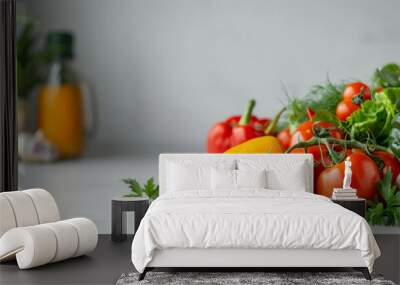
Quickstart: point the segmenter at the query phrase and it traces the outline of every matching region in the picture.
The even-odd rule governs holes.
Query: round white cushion
[[[34,205],[32,200],[29,195],[21,191],[16,191],[12,192],[4,192],[0,194],[7,199],[11,206],[16,223],[17,227],[22,227],[35,225],[39,223],[38,216]]]
[[[98,241],[98,233],[97,228],[94,223],[90,220],[85,218],[75,218],[63,221],[72,225],[75,229],[78,234],[78,238],[79,238],[77,250],[73,256],[76,257],[87,253],[95,249]]]
[[[98,235],[97,228],[91,220],[84,218],[76,218],[67,220],[33,226],[14,228],[8,231],[0,238],[0,260],[5,260],[15,255],[20,269],[26,269],[42,265],[50,262],[54,262],[82,255],[91,251],[96,247]]]
[[[12,228],[17,227],[33,226],[39,224],[54,222],[60,219],[59,211],[56,202],[50,193],[42,189],[28,189],[30,190],[6,192],[0,193],[0,237],[7,231]]]
[[[0,196],[0,218],[1,216],[0,223],[0,237],[7,231],[17,226],[16,223],[15,217],[10,203],[6,197],[1,195]]]
[[[47,191],[43,189],[30,189],[22,191],[22,192],[30,196],[33,202],[38,218],[40,224],[48,223],[53,222],[60,220],[60,216],[58,208],[56,203],[52,195]]]
[[[50,228],[55,236],[57,244],[57,249],[54,257],[51,261],[54,262],[66,259],[74,256],[78,248],[79,239],[78,234],[74,227],[70,224],[63,221],[59,221],[61,222],[49,223],[43,226]]]

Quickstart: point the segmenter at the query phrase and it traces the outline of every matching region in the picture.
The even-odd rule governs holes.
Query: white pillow
[[[238,170],[259,170],[266,169],[267,179],[267,189],[279,190],[300,191],[305,192],[308,188],[308,177],[306,177],[306,168],[308,166],[304,160],[299,161],[293,160],[273,160],[275,161],[264,159],[242,159],[238,160]]]
[[[211,189],[215,190],[220,189],[236,189],[236,170],[229,170],[217,169],[213,168],[211,171]]]
[[[211,186],[212,190],[225,189],[235,190],[243,188],[266,188],[267,183],[266,178],[266,170],[253,170],[249,171],[237,170],[230,170],[212,169],[211,174]]]
[[[177,160],[173,161],[167,161],[167,191],[178,191],[198,189],[211,189],[211,168],[222,169],[229,169],[233,170],[235,167],[235,160],[226,160],[204,161],[194,160],[196,161],[188,160]]]
[[[253,170],[249,171],[245,170],[236,170],[236,176],[237,188],[267,188],[267,177],[266,175],[267,173],[265,169],[261,169],[263,170]]]

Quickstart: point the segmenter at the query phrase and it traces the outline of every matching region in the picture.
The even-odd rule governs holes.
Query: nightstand
[[[342,200],[332,199],[333,202],[340,205],[345,208],[358,214],[363,217],[365,217],[366,209],[366,200],[361,198],[357,198],[357,199]]]
[[[126,222],[124,219],[124,212],[133,211],[135,215],[135,223],[134,221],[135,232],[136,232],[142,219],[144,216],[149,206],[149,199],[140,197],[118,197],[112,199],[112,241],[121,241],[125,240],[127,236],[124,232],[126,228]]]

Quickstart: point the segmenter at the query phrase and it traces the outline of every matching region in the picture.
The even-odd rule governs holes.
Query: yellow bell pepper
[[[272,136],[263,136],[252,139],[240,144],[233,147],[223,153],[230,154],[242,154],[251,153],[255,154],[270,153],[283,153],[283,149],[280,143],[276,137]]]

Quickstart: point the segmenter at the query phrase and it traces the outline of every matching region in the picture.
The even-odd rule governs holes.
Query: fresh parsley
[[[372,224],[389,225],[400,225],[400,192],[398,191],[396,186],[391,184],[392,176],[392,171],[388,170],[382,180],[378,183],[377,187],[380,195],[383,198],[384,202],[377,201],[369,202],[369,207],[367,211],[367,218],[368,222]]]
[[[142,187],[139,182],[135,179],[131,178],[126,178],[122,180],[125,184],[127,184],[131,191],[131,192],[124,195],[124,197],[147,197],[151,201],[155,200],[159,195],[159,185],[156,185],[153,178],[149,178],[146,183]]]

